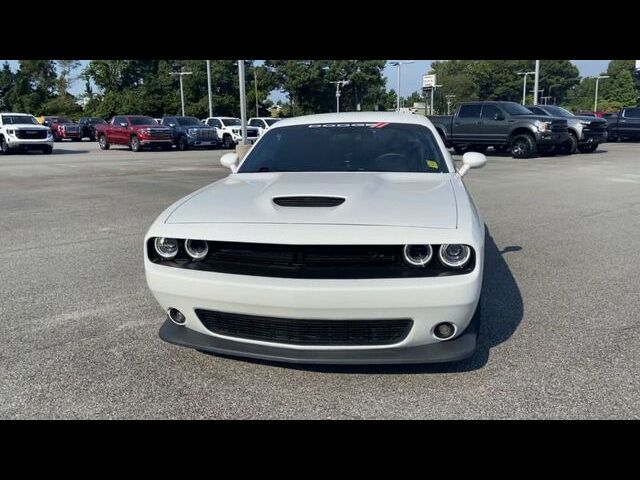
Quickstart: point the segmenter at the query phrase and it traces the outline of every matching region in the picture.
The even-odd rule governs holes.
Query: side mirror
[[[220,162],[222,166],[230,169],[233,174],[237,171],[238,155],[235,153],[226,153],[220,158]]]
[[[501,113],[496,113],[494,116],[494,120],[499,121],[501,121],[505,119],[504,115]]]
[[[484,154],[477,152],[468,152],[463,155],[462,160],[463,165],[458,171],[459,175],[463,176],[472,168],[481,168],[486,164],[487,160],[486,156]]]

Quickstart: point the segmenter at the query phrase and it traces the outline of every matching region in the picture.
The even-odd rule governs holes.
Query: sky
[[[415,60],[413,64],[402,65],[400,95],[405,97],[417,90],[420,90],[423,74],[427,73],[433,60]],[[590,76],[598,74],[606,70],[609,60],[571,60],[578,68],[581,76]],[[397,67],[387,65],[383,73],[387,81],[387,89],[397,89]],[[83,86],[82,81],[75,81],[70,89],[70,93],[75,94],[82,92]],[[270,97],[272,101],[282,100],[286,100],[286,96],[281,92],[273,92]],[[8,60],[13,70],[17,68],[17,60]],[[88,62],[88,60],[81,60],[83,68]],[[1,64],[5,60],[0,60]]]

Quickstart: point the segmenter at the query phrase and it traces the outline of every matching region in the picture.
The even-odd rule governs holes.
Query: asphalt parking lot
[[[121,147],[101,152],[93,142],[56,144],[53,155],[36,154],[0,156],[0,227],[2,271],[0,286],[0,418],[352,418],[640,418],[640,143],[603,144],[595,154],[515,160],[507,156],[491,156],[485,169],[471,171],[465,180],[488,227],[482,325],[477,356],[458,364],[394,367],[301,367],[217,357],[163,343],[156,334],[165,316],[146,287],[142,257],[142,239],[153,219],[174,200],[227,174],[217,163],[222,151],[154,152],[133,153]]]

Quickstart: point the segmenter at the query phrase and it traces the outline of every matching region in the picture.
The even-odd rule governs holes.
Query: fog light
[[[186,321],[186,319],[184,315],[178,310],[174,308],[169,308],[167,311],[168,316],[170,320],[179,325],[183,325]]]
[[[453,324],[445,322],[446,323],[441,323],[437,325],[434,329],[434,335],[439,339],[447,339],[454,335],[455,331],[455,327]]]

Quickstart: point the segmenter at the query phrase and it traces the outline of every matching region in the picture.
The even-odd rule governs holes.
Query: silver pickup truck
[[[538,115],[560,117],[566,119],[568,127],[569,139],[563,144],[557,147],[558,153],[565,154],[570,154],[575,153],[577,149],[582,153],[590,153],[596,150],[599,144],[607,141],[607,130],[608,124],[606,120],[596,117],[578,116],[561,107],[553,105],[527,105],[526,107],[534,113]]]

